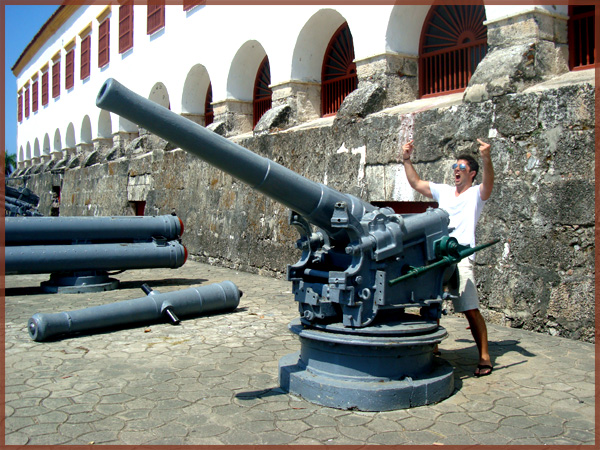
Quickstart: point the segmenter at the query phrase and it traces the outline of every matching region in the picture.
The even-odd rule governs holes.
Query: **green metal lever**
[[[487,243],[472,247],[459,245],[454,238],[445,237],[435,242],[436,255],[439,255],[441,259],[430,265],[418,267],[411,267],[407,273],[399,277],[389,281],[390,286],[394,285],[400,282],[411,278],[415,278],[432,269],[458,263],[461,260],[473,254],[478,251],[500,242],[500,239],[496,239]]]

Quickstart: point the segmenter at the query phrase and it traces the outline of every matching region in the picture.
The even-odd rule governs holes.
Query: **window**
[[[356,88],[358,84],[358,80],[354,60],[355,56],[353,46],[353,39],[347,23],[344,23],[336,32],[331,39],[325,54],[322,68],[321,109],[322,116],[330,116],[336,114],[346,96]]]
[[[66,54],[65,61],[65,89],[69,89],[73,88],[74,84],[74,58],[75,48],[71,48]]]
[[[17,101],[18,101],[18,122],[21,122],[23,119],[23,95],[19,93]]]
[[[42,91],[41,100],[42,106],[44,106],[48,104],[49,98],[49,76],[48,71],[47,71],[42,74]]]
[[[487,53],[487,28],[482,24],[486,20],[484,7],[480,5],[450,5],[446,6],[433,6],[427,16],[421,36],[419,56],[419,88],[421,97],[445,94],[463,91],[467,86],[469,81],[477,66]]]
[[[131,0],[120,6],[119,11],[119,53],[122,54],[133,47],[133,3]]]
[[[147,34],[150,35],[154,33],[165,26],[165,6],[164,1],[161,3],[154,1],[153,4],[148,3],[147,10]]]
[[[38,111],[38,109],[39,83],[37,79],[33,82],[32,89],[32,112],[34,113]]]
[[[258,70],[257,75],[255,80],[253,100],[253,126],[254,128],[262,116],[266,112],[271,108],[272,100],[272,91],[270,87],[270,67],[268,57],[265,56]]]
[[[214,112],[212,102],[212,83],[209,83],[209,84],[206,95],[205,106],[205,126],[207,126],[213,123],[214,117]]]
[[[596,53],[595,44],[595,8],[592,4],[587,6],[569,6],[569,19],[568,23],[569,45],[569,65],[571,70],[576,70],[590,68],[594,66]]]
[[[108,16],[100,24],[99,29],[98,52],[98,67],[101,68],[105,66],[109,63],[109,45],[110,25],[110,21]]]
[[[80,79],[83,80],[90,76],[90,55],[91,35],[88,35],[82,38],[81,45],[81,54],[80,75]]]
[[[52,69],[52,98],[57,98],[60,94],[60,59],[59,59],[53,64]]]
[[[24,97],[25,104],[24,106],[25,114],[25,118],[28,118],[30,114],[30,88],[28,87],[26,87]]]

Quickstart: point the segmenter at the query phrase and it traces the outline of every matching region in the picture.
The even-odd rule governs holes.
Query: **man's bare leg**
[[[479,354],[479,366],[492,366],[488,345],[487,327],[483,317],[478,309],[464,311],[464,313],[469,323],[470,329],[477,346]],[[476,374],[485,375],[491,373],[491,369],[486,368],[482,369],[478,369]]]

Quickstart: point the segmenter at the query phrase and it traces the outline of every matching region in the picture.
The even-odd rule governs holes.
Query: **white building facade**
[[[292,105],[296,123],[308,122],[324,116],[322,86],[328,58],[335,54],[334,36],[345,28],[351,33],[352,62],[359,84],[382,75],[395,80],[387,85],[398,92],[395,104],[425,96],[423,85],[437,86],[437,82],[423,78],[424,66],[418,65],[425,55],[428,30],[438,27],[433,19],[431,6],[423,5],[250,6],[189,4],[152,7],[115,1],[108,5],[68,5],[60,7],[25,50],[12,69],[17,79],[18,105],[17,156],[19,169],[66,159],[74,153],[99,146],[111,146],[138,134],[137,126],[95,106],[95,98],[102,84],[111,77],[138,93],[204,125],[213,122],[229,122],[228,135],[250,132],[259,118],[253,110],[261,68],[267,60],[266,83],[270,97],[269,107],[284,104]],[[557,43],[557,72],[569,70],[567,25],[570,11],[567,5],[482,6],[483,18],[477,19],[487,34],[494,26],[509,27],[532,14],[550,21],[554,35],[549,38]],[[435,91],[435,96],[465,88],[459,85],[449,85]],[[456,38],[466,42],[477,38],[465,32]],[[446,34],[455,26],[448,22]],[[590,66],[588,60],[578,66]]]

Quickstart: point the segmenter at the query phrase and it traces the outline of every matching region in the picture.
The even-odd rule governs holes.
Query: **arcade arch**
[[[92,132],[91,121],[88,115],[85,115],[82,121],[80,136],[80,143],[84,144],[88,144],[92,143]]]
[[[68,124],[65,140],[65,146],[68,148],[74,148],[76,145],[75,132],[73,123],[72,122]]]
[[[170,104],[169,95],[166,86],[161,82],[157,82],[152,88],[148,97],[152,101],[166,108],[170,109]]]
[[[250,102],[253,100],[254,86],[256,75],[260,65],[266,56],[266,52],[263,47],[258,41],[250,40],[243,44],[237,52],[231,63],[227,79],[227,98]]]

